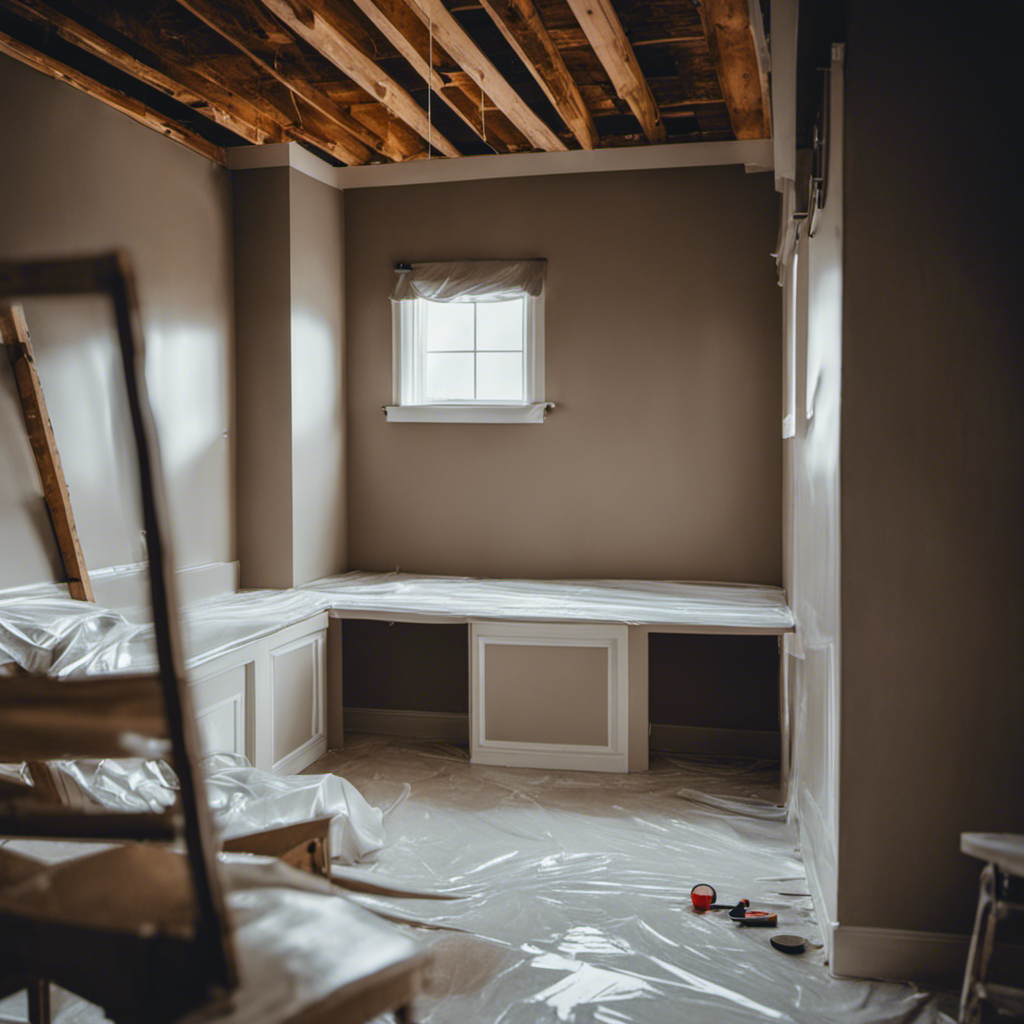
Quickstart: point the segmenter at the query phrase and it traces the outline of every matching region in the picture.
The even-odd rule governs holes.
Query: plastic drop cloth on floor
[[[381,737],[349,736],[346,747],[318,761],[317,770],[339,771],[384,811],[390,841],[372,867],[338,871],[339,881],[369,881],[455,900],[353,893],[353,899],[394,919],[430,925],[435,967],[413,1018],[422,1024],[680,1024],[948,1022],[932,996],[905,985],[829,978],[794,830],[777,804],[777,767],[763,763],[695,762],[655,756],[650,772],[628,775],[472,766],[464,749]],[[740,928],[722,911],[699,914],[690,906],[689,889],[699,881],[714,885],[721,903],[749,898],[753,907],[778,913],[778,930]],[[801,956],[783,955],[768,944],[771,934],[799,934],[818,946]]]
[[[279,776],[252,767],[242,754],[218,751],[201,758],[199,766],[204,776],[208,801],[217,831],[224,839],[315,818],[331,816],[330,839],[332,857],[344,864],[353,864],[375,853],[384,845],[385,837],[381,810],[370,805],[350,782],[334,774],[311,774]],[[66,802],[79,807],[92,802],[118,812],[158,812],[174,803],[178,783],[173,771],[164,761],[128,758],[122,759],[55,761],[49,764],[58,771]]]

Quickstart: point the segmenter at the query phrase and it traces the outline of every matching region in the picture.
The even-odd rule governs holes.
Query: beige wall
[[[344,340],[343,196],[340,192],[288,167],[234,172],[235,290],[238,342],[237,378],[239,438],[238,477],[238,525],[241,583],[248,587],[290,587],[345,569],[346,529],[345,501]]]
[[[843,526],[843,618],[839,918],[843,924],[966,933],[970,928],[980,864],[958,853],[960,831],[1024,832],[1024,698],[1024,633],[1021,628],[1022,504],[1022,325],[1019,274],[1019,170],[1000,97],[1010,95],[1018,63],[1001,8],[976,8],[966,25],[954,7],[934,6],[926,19],[893,17],[890,4],[847,5],[846,202],[842,456]]]
[[[291,327],[292,421],[292,509],[295,583],[301,583],[344,570],[346,566],[347,531],[346,512],[346,448],[343,367],[344,355],[344,213],[342,193],[291,168],[290,172],[292,289]]]
[[[176,562],[182,566],[234,559],[232,440],[232,298],[230,204],[228,172],[76,91],[0,56],[0,140],[0,259],[91,253],[122,246],[129,252],[137,274],[147,348],[147,377],[164,459]],[[26,303],[27,317],[89,568],[141,561],[144,555],[131,446],[111,318],[99,301],[62,299]],[[0,588],[59,578],[59,565],[7,360],[0,363]]]
[[[781,581],[781,492],[779,291],[770,254],[776,241],[777,205],[770,175],[746,175],[739,166],[529,178],[346,191],[349,472],[349,563],[359,569],[502,576],[688,578],[776,583]],[[543,426],[386,423],[381,409],[392,397],[390,295],[396,261],[488,257],[546,257],[547,398],[559,404]]]

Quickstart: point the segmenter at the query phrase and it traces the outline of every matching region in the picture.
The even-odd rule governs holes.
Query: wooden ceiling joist
[[[257,111],[261,110],[283,130],[283,136],[303,142],[344,163],[351,163],[355,154],[370,156],[368,148],[354,147],[348,133],[340,133],[317,111],[295,97],[275,80],[263,81],[259,69],[246,57],[231,50],[224,54],[222,39],[194,23],[193,18],[169,0],[155,0],[142,12],[131,2],[103,0],[76,0],[76,6],[87,7],[96,21],[142,47],[146,53],[162,53],[172,63],[188,69],[194,77],[223,93],[237,97],[237,102]]]
[[[433,37],[495,104],[536,149],[547,151],[565,151],[568,147],[540,118],[525,102],[500,73],[449,12],[441,0],[407,0],[410,6],[428,28]]]
[[[708,46],[714,62],[736,139],[758,139],[771,137],[770,108],[766,78],[760,66],[747,0],[703,0],[700,11]]]
[[[0,4],[22,17],[48,28],[65,40],[104,62],[199,112],[253,144],[280,142],[286,140],[283,128],[258,106],[179,64],[172,63],[148,50],[143,58],[128,52],[112,38],[112,33],[99,31],[100,26],[90,26],[69,17],[43,0],[0,0]],[[86,12],[75,12],[79,18],[87,17]]]
[[[418,145],[412,149],[404,139],[377,137],[321,89],[315,88],[309,81],[303,70],[262,27],[262,22],[273,21],[255,0],[245,4],[230,6],[211,0],[175,0],[179,5],[197,18],[248,59],[265,75],[280,83],[299,100],[307,104],[334,124],[335,128],[332,137],[339,147],[348,148],[348,164],[362,164],[371,161],[375,152],[397,162],[419,156],[424,150]]]
[[[0,51],[70,84],[210,159],[224,162],[223,146],[296,141],[331,162],[349,164],[423,159],[433,151],[447,156],[641,145],[666,141],[754,139],[771,137],[768,67],[759,7],[750,0],[673,0],[148,0],[0,0]]]
[[[516,147],[506,139],[507,133],[488,122],[485,109],[494,104],[488,99],[481,105],[478,90],[476,99],[464,88],[438,73],[438,65],[456,64],[438,43],[431,44],[428,29],[404,0],[352,0],[355,4],[427,84],[430,89],[483,141],[498,152],[507,152]],[[524,138],[521,148],[529,148]]]
[[[413,130],[445,156],[457,157],[462,154],[449,140],[432,126],[426,113],[406,90],[357,46],[340,20],[333,17],[329,5],[319,0],[309,5],[299,0],[260,0],[264,5],[294,33],[315,49]]]
[[[531,0],[482,0],[482,5],[535,79],[582,148],[593,149],[598,145],[598,136],[590,113],[573,78]]]
[[[492,148],[501,153],[533,150],[531,144],[524,136],[479,88],[469,75],[462,71],[445,73],[450,84],[444,86],[445,97],[449,104],[459,106],[464,118],[480,125],[479,136]]]
[[[639,122],[649,142],[657,143],[666,141],[666,133],[657,105],[616,12],[609,0],[567,0],[596,55],[605,69],[619,97],[626,102]]]
[[[143,103],[101,83],[64,63],[35,50],[0,30],[0,52],[33,68],[52,78],[62,81],[110,106],[136,121],[176,141],[210,160],[223,165],[226,161],[224,150]]]

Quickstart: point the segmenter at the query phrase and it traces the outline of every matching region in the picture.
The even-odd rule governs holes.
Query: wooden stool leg
[[[33,977],[28,986],[28,1016],[30,1024],[51,1024],[50,984],[48,979],[43,977]]]
[[[977,983],[985,979],[992,950],[996,920],[994,912],[995,884],[995,871],[993,865],[988,864],[981,873],[978,904],[975,923],[968,954],[961,997],[959,1018],[960,1024],[977,1024],[980,1020],[980,1002],[976,990]]]

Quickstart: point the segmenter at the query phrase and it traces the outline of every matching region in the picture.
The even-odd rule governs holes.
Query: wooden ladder
[[[225,1000],[238,981],[216,858],[216,846],[202,781],[195,768],[198,743],[182,659],[159,454],[145,386],[142,339],[132,276],[123,255],[113,254],[98,257],[0,264],[0,301],[24,297],[104,294],[111,300],[117,328],[138,465],[143,521],[146,533],[157,662],[155,673],[56,679],[27,673],[0,677],[0,761],[19,763],[74,757],[125,757],[156,748],[172,764],[180,783],[177,804],[163,814],[86,813],[48,801],[40,787],[11,781],[0,784],[0,836],[119,843],[92,855],[50,864],[0,848],[0,992],[29,987],[34,1016],[45,1016],[45,977],[100,1005],[117,1024],[164,1024],[207,1004]],[[92,595],[72,519],[54,512],[53,494],[64,488],[58,459],[54,476],[41,475],[73,596],[88,600]],[[25,322],[16,308],[6,308],[0,319],[23,347],[11,352],[20,392],[35,372]],[[185,855],[167,848],[168,842],[184,847]],[[43,406],[40,427],[50,427]]]

